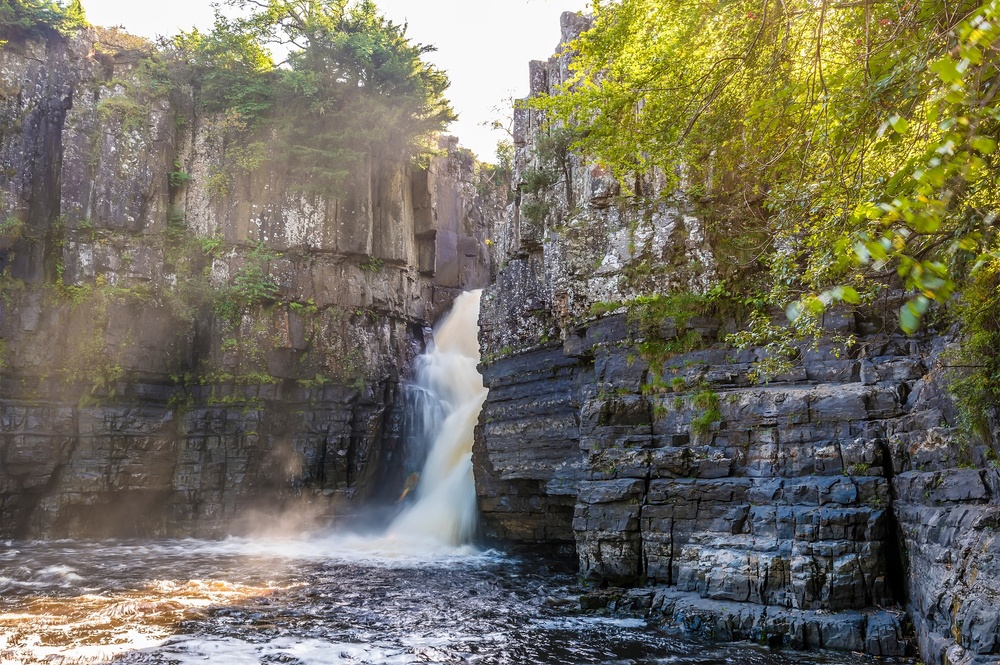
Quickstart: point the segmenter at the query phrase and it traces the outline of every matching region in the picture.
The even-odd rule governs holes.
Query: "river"
[[[576,576],[560,563],[462,547],[408,554],[391,539],[331,535],[277,540],[180,541],[4,543],[0,546],[0,663],[148,663],[184,665],[196,663],[313,665],[430,663],[545,664],[595,663],[705,665],[719,663],[766,665],[864,662],[848,654],[806,654],[792,651],[776,652],[748,645],[712,645],[686,640],[639,618],[610,617],[580,611]]]
[[[397,507],[399,513],[391,523],[366,536],[339,531],[273,538],[250,538],[219,541],[53,542],[9,542],[0,546],[0,665],[43,663],[267,664],[320,665],[437,663],[522,664],[582,664],[587,663],[707,665],[713,663],[768,665],[855,662],[849,654],[777,653],[750,646],[712,646],[685,640],[637,617],[604,616],[580,611],[581,588],[570,565],[536,558],[519,558],[471,546],[477,528],[476,497],[471,457],[474,428],[487,393],[477,369],[480,292],[463,293],[435,331],[433,343],[414,368],[415,386],[422,397],[412,420],[420,425],[408,437],[426,461]]]

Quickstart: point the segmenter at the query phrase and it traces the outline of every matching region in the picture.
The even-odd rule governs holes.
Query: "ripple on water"
[[[808,663],[848,664],[861,661],[842,655],[777,654],[757,648],[705,646],[671,636],[642,620],[580,614],[575,578],[543,560],[524,561],[497,552],[468,549],[408,552],[391,541],[350,536],[321,536],[288,540],[234,539],[219,542],[183,541],[111,543],[6,543],[0,554],[0,589],[17,589],[0,595],[0,663],[96,663],[185,665],[189,663],[325,665],[329,664],[472,663],[481,665],[562,664],[786,665]],[[5,556],[17,546],[17,560]]]
[[[279,638],[262,643],[258,643],[232,638],[212,638],[184,637],[168,641],[159,651],[177,665],[203,664],[207,662],[230,663],[234,665],[257,665],[263,662],[294,663],[307,663],[311,665],[337,665],[365,663],[375,665],[401,665],[414,662],[412,655],[399,648],[383,648],[376,646],[333,642],[317,639]]]

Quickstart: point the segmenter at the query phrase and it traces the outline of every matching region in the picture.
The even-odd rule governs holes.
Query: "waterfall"
[[[429,411],[421,415],[420,422],[438,422],[437,431],[430,433],[431,447],[415,490],[414,501],[390,525],[386,535],[408,541],[426,541],[453,546],[466,543],[474,536],[477,525],[476,496],[471,458],[474,430],[488,392],[477,369],[480,358],[478,326],[481,290],[461,294],[455,301],[450,312],[435,329],[433,341],[427,353],[417,359],[415,385],[431,398],[414,402],[414,406]],[[443,420],[435,413],[439,409],[444,414]]]

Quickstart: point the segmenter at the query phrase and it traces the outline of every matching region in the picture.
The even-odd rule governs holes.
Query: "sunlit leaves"
[[[368,163],[391,163],[417,157],[427,152],[431,134],[442,130],[455,116],[443,93],[448,86],[447,76],[423,58],[432,48],[411,42],[405,28],[384,18],[371,0],[229,0],[228,4],[242,10],[232,19],[218,11],[215,28],[210,34],[184,33],[170,43],[178,57],[188,64],[197,100],[202,110],[227,116],[235,113],[240,123],[251,132],[269,127],[273,156],[283,161],[281,168],[291,174],[297,187],[327,195],[342,195],[354,176],[364,177]],[[285,59],[274,63],[272,50]],[[243,135],[236,143],[251,140]]]
[[[909,124],[906,119],[898,115],[894,115],[889,118],[889,123],[895,133],[902,135],[906,134],[909,128]]]
[[[931,71],[935,72],[944,83],[954,83],[962,81],[965,72],[968,68],[968,61],[957,61],[950,56],[945,56],[930,64]]]
[[[991,137],[981,136],[976,136],[971,141],[971,147],[984,155],[990,155],[997,149],[997,141]]]
[[[821,333],[819,322],[830,306],[871,304],[877,294],[898,299],[886,324],[911,333],[935,318],[941,305],[955,308],[970,281],[993,264],[998,250],[1000,104],[994,94],[1000,89],[1000,0],[932,0],[916,3],[834,3],[756,0],[707,3],[692,0],[597,0],[595,27],[573,43],[572,76],[558,96],[533,100],[532,105],[582,130],[576,148],[624,178],[654,170],[687,193],[723,237],[739,224],[755,224],[754,231],[771,240],[753,264],[741,267],[751,279],[735,280],[789,316],[788,330],[761,316],[735,342],[757,344],[769,338],[786,350],[793,339]]]

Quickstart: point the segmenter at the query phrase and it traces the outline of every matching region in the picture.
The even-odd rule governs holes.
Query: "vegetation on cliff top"
[[[54,34],[66,35],[85,25],[84,11],[79,0],[66,1],[62,0],[4,0],[0,5],[0,46],[8,39],[22,39],[32,37],[42,37]]]
[[[743,342],[788,344],[790,340],[817,333],[816,321],[831,303],[868,303],[887,286],[907,293],[899,313],[899,327],[911,333],[942,303],[959,319],[974,348],[995,348],[1000,334],[998,209],[1000,173],[996,148],[1000,120],[998,56],[1000,52],[1000,1],[919,2],[768,0],[704,3],[691,0],[594,0],[594,27],[571,43],[573,75],[557,96],[535,98],[529,103],[548,112],[557,125],[574,127],[579,137],[572,147],[615,172],[624,184],[655,168],[666,175],[716,222],[716,235],[751,238],[758,243],[738,282],[765,295],[767,304],[787,309],[792,327],[774,326],[766,315],[757,317]],[[976,353],[974,386],[996,385],[1000,370],[997,353]]]
[[[406,37],[406,28],[383,18],[373,1],[317,0],[231,0],[228,4],[240,10],[238,20],[217,12],[215,27],[208,35],[195,31],[176,36],[167,46],[170,53],[189,68],[185,73],[194,87],[199,106],[210,113],[231,114],[231,125],[244,130],[236,141],[251,143],[254,131],[266,124],[274,131],[281,158],[304,189],[326,194],[342,193],[349,182],[371,162],[405,160],[427,154],[432,146],[429,137],[456,118],[444,95],[449,82],[444,73],[423,60],[432,47],[413,43]],[[282,62],[275,62],[272,51],[286,54]]]
[[[217,116],[221,140],[227,143],[229,167],[257,166],[264,159],[262,135],[267,137],[269,159],[280,160],[280,170],[292,175],[301,189],[328,195],[343,195],[353,180],[375,163],[403,161],[428,155],[437,145],[430,139],[456,117],[444,94],[449,84],[447,76],[423,58],[433,47],[414,43],[406,36],[406,27],[385,19],[371,0],[227,0],[228,12],[218,8],[214,27],[208,34],[193,30],[162,41],[158,50],[138,39],[138,49],[119,37],[114,44],[99,43],[99,52],[136,50],[143,59],[139,66],[157,86],[156,94],[169,94],[169,87],[193,90],[198,110]],[[70,33],[86,25],[80,1],[12,0],[0,4],[0,39],[23,39]],[[225,191],[233,177],[220,169],[213,189]]]

